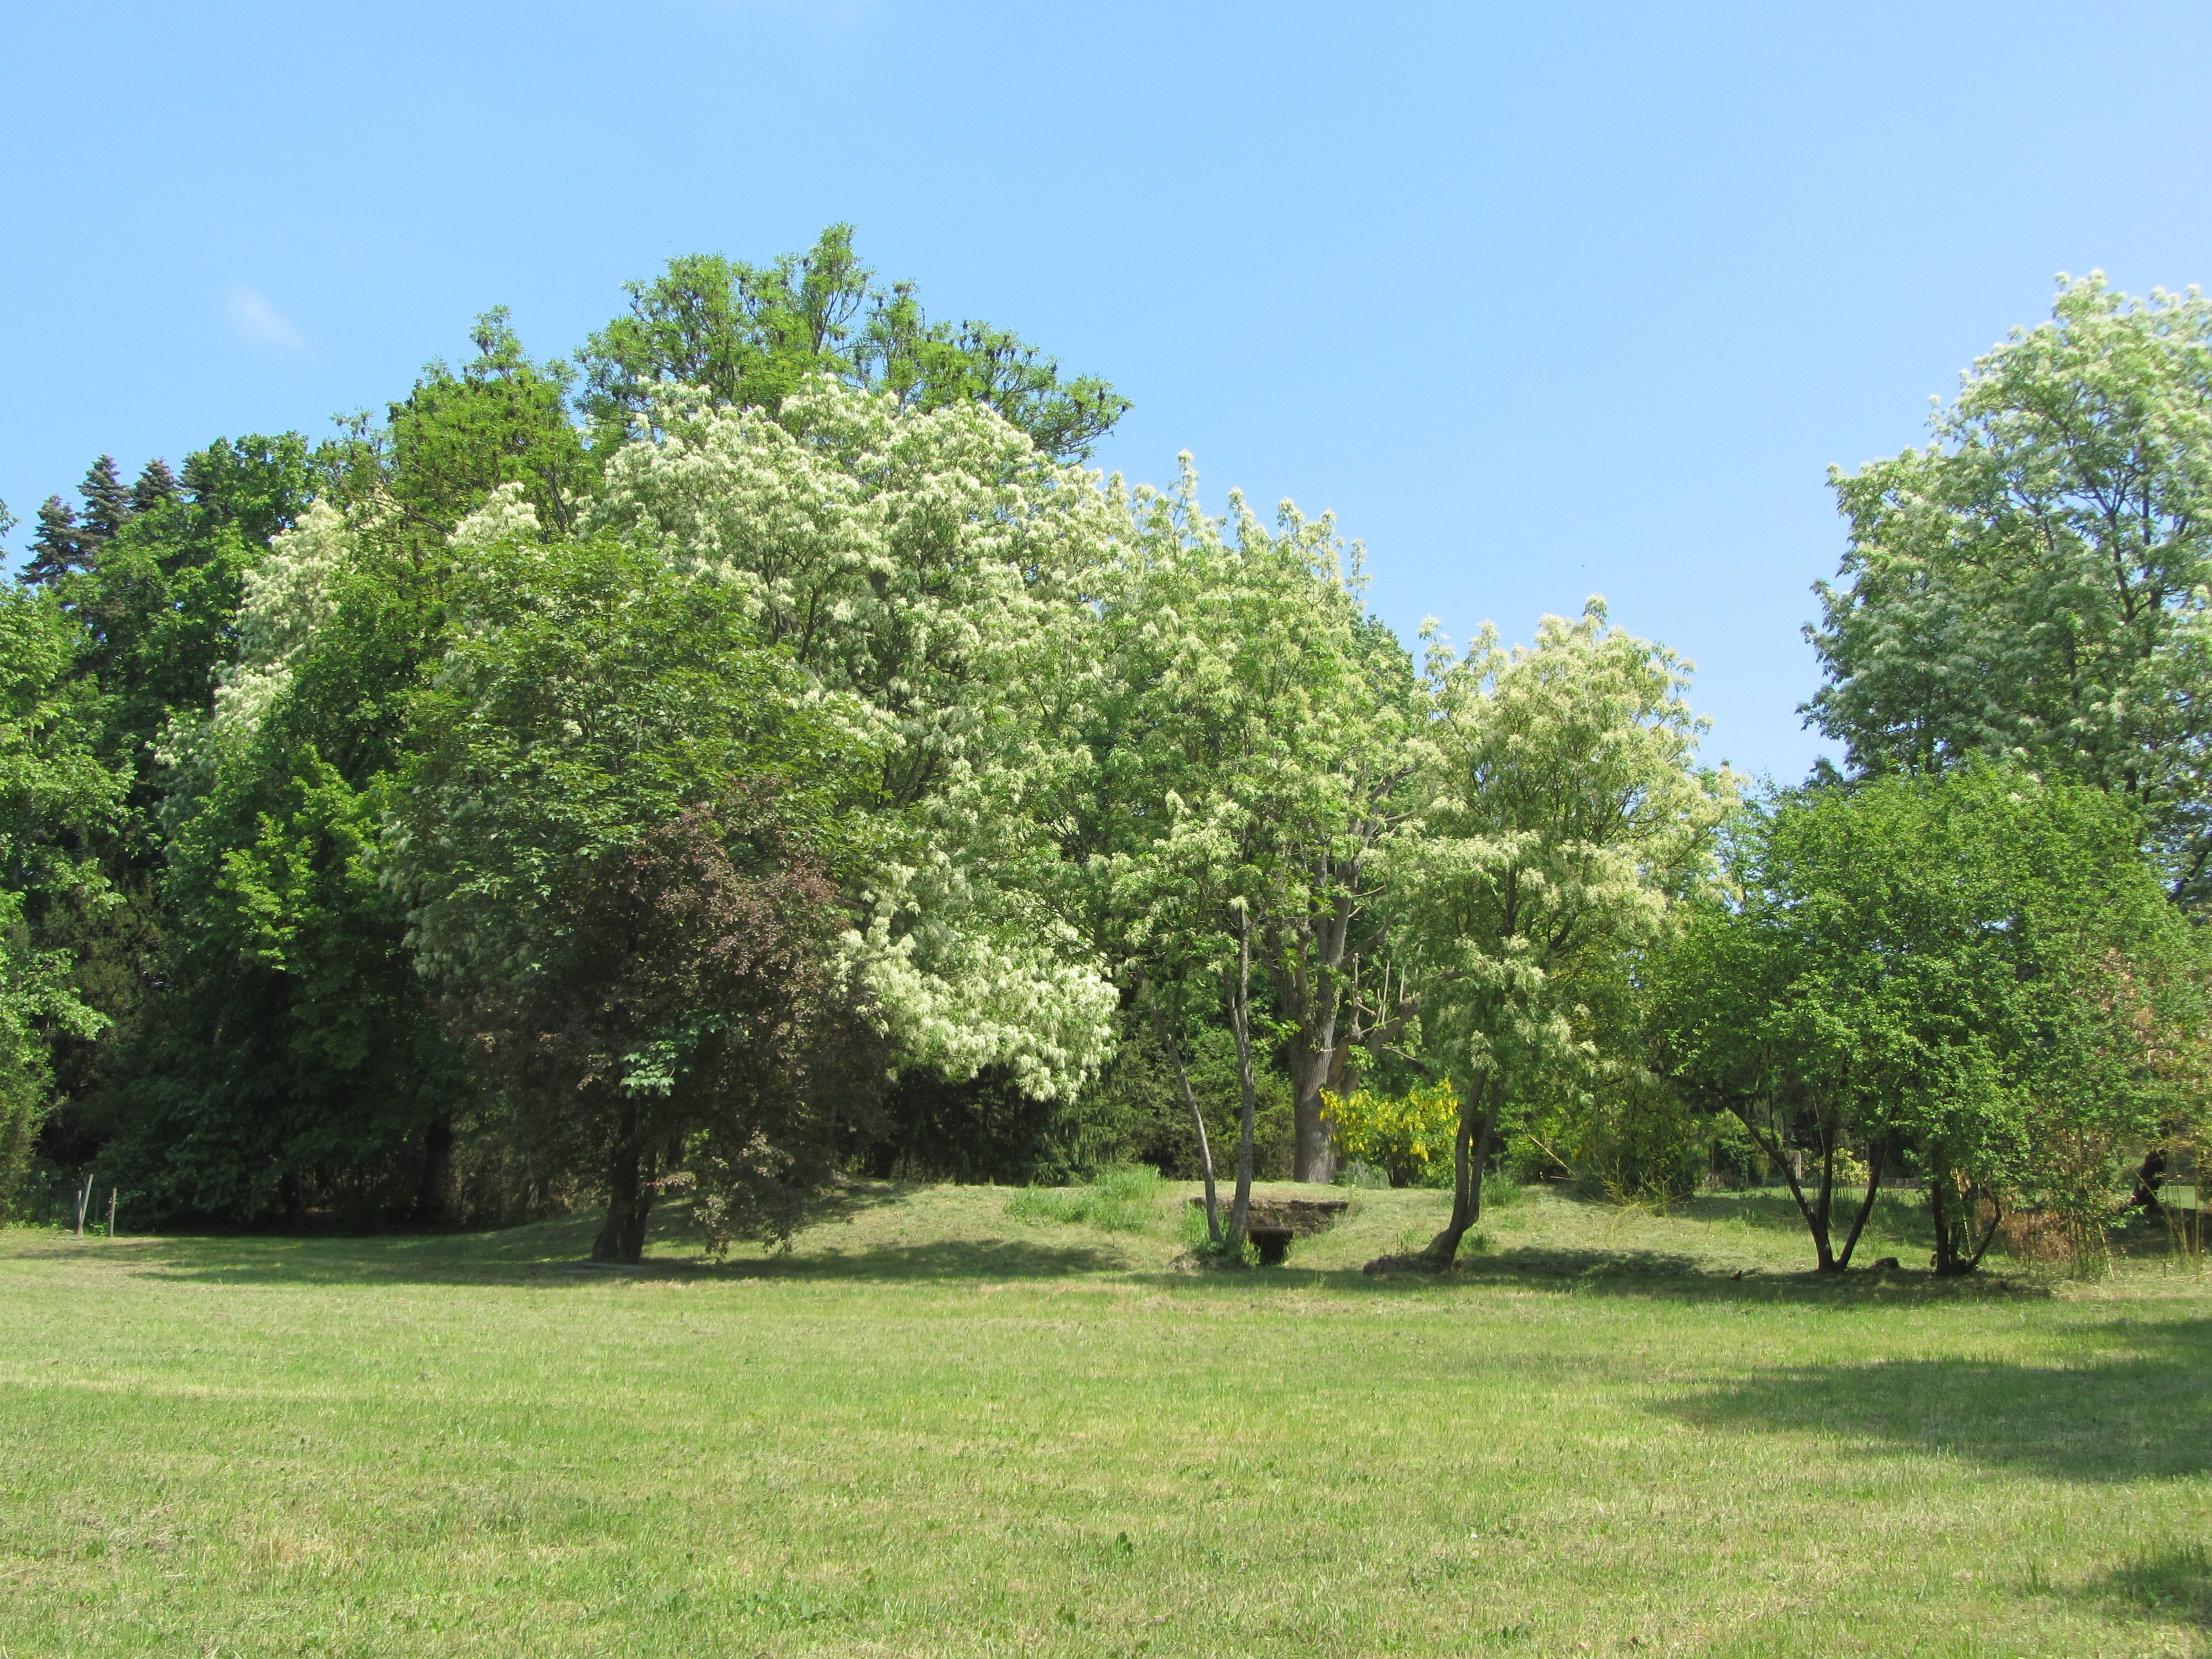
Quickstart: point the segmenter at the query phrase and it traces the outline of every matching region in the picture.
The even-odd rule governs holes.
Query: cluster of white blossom
[[[181,776],[181,795],[198,792],[220,754],[248,743],[289,684],[300,661],[337,608],[340,582],[358,552],[360,535],[340,509],[325,500],[310,505],[294,526],[271,538],[264,558],[246,573],[239,621],[240,654],[218,670],[211,713],[181,712],[171,720],[160,746],[161,759]]]
[[[922,412],[825,379],[792,395],[778,413],[714,406],[688,387],[664,388],[635,438],[607,459],[602,488],[578,534],[625,542],[653,568],[737,593],[746,626],[796,670],[814,707],[878,755],[862,805],[887,827],[843,946],[900,1058],[958,1079],[1000,1065],[1036,1097],[1073,1094],[1109,1052],[1121,975],[1138,955],[1194,983],[1239,960],[1238,1018],[1255,963],[1279,982],[1304,1047],[1325,1060],[1385,840],[1410,906],[1409,961],[1428,946],[1440,978],[1480,1000],[1499,991],[1547,1030],[1558,1022],[1530,990],[1555,964],[1526,959],[1517,924],[1496,940],[1483,906],[1509,868],[1526,903],[1643,912],[1664,902],[1647,873],[1653,850],[1607,817],[1664,796],[1657,834],[1706,827],[1711,805],[1689,781],[1689,742],[1669,659],[1607,630],[1599,611],[1577,625],[1551,622],[1535,652],[1509,659],[1487,638],[1468,659],[1437,658],[1423,697],[1404,659],[1363,641],[1357,549],[1286,507],[1272,531],[1234,496],[1225,519],[1203,514],[1188,461],[1173,492],[1133,491],[1040,454],[1021,432],[977,404]],[[240,659],[225,671],[208,729],[179,734],[181,756],[250,733],[284,690],[371,526],[318,503],[249,578]],[[520,485],[505,485],[454,531],[448,550],[465,568],[504,550],[554,547]],[[1530,781],[1529,822],[1516,819],[1499,760],[1545,733],[1563,742],[1559,771]],[[1570,804],[1593,821],[1554,848],[1536,823],[1570,806],[1565,778],[1595,792]],[[1468,1029],[1452,1070],[1484,1067],[1498,1030]],[[1389,802],[1415,771],[1431,799],[1407,814]],[[1594,719],[1614,764],[1573,750]],[[1453,1024],[1448,989],[1430,1017],[1438,1036]]]
[[[953,1078],[969,1077],[987,1065],[1005,1066],[1024,1092],[1043,1100],[1073,1095],[1104,1057],[1118,995],[1099,961],[1070,926],[1024,895],[982,882],[941,853],[922,867],[889,866],[879,872],[864,924],[846,937],[847,957],[872,991],[899,1054]]]
[[[712,406],[680,387],[660,395],[649,432],[614,455],[586,533],[614,532],[658,550],[677,567],[740,589],[766,642],[786,650],[832,708],[843,710],[884,757],[876,805],[909,825],[910,859],[874,872],[865,917],[846,942],[902,1056],[959,1078],[995,1063],[1042,1097],[1072,1093],[1108,1052],[1115,996],[1102,961],[1021,878],[1055,856],[1034,811],[1066,756],[1039,734],[1047,705],[1072,695],[1070,635],[1093,620],[1084,606],[1091,576],[1113,556],[1127,524],[1095,476],[1039,455],[1021,432],[975,404],[921,413],[826,379],[788,398],[779,414]]]

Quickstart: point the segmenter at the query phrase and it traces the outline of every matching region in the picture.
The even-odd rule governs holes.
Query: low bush
[[[1164,1182],[1158,1171],[1147,1166],[1130,1165],[1103,1170],[1088,1186],[1054,1188],[1033,1187],[1018,1190],[1008,1201],[1007,1213],[1015,1219],[1090,1225],[1107,1231],[1142,1231],[1159,1218]]]
[[[1487,1175],[1482,1182],[1481,1192],[1482,1207],[1486,1211],[1508,1207],[1521,1202],[1526,1195],[1526,1187],[1510,1173],[1501,1170]]]

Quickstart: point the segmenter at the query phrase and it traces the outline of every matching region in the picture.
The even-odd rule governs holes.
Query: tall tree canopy
[[[501,309],[477,319],[472,349],[328,440],[246,436],[129,475],[106,455],[43,509],[0,634],[0,1188],[30,1144],[173,1219],[440,1221],[537,1214],[604,1195],[603,1255],[635,1258],[653,1206],[680,1192],[714,1241],[781,1238],[836,1170],[1022,1179],[1133,1156],[1206,1172],[1216,1241],[1241,1243],[1255,1178],[1334,1176],[1328,1090],[1450,1102],[1454,1209],[1425,1257],[1447,1265],[1480,1214],[1486,1165],[1537,1152],[1603,1185],[1680,1184],[1723,1111],[1771,1159],[1815,1153],[1818,1192],[1795,1182],[1826,1264],[1849,1259],[1836,1174],[1913,1159],[1936,1182],[1945,1263],[1972,1261],[1991,1203],[2050,1205],[2097,1227],[2116,1157],[2191,1110],[2179,1060],[2204,1054],[2188,907],[2212,896],[2203,719],[2212,310],[2196,295],[2133,301],[2092,277],[1976,367],[1929,447],[1835,479],[1853,542],[1814,638],[1829,678],[1810,712],[1848,745],[1850,774],[1737,820],[1734,778],[1699,769],[1684,663],[1590,609],[1518,648],[1431,649],[1425,672],[1364,602],[1360,550],[1325,516],[1202,511],[1193,471],[1163,493],[1083,469],[1127,403],[994,326],[930,320],[910,285],[881,283],[835,225],[807,252],[761,264],[677,258],[570,362],[532,360]],[[1212,1157],[1233,1114],[1237,1185],[1222,1229]]]
[[[821,377],[790,398],[776,419],[761,410],[704,406],[678,391],[658,404],[659,441],[631,444],[611,460],[595,522],[679,566],[711,574],[743,594],[761,643],[786,653],[805,680],[851,708],[878,757],[866,808],[908,826],[908,836],[871,872],[855,949],[900,1054],[956,1078],[1004,1064],[1033,1095],[1072,1094],[1103,1056],[1114,997],[1094,954],[1051,902],[1057,844],[1035,811],[1071,757],[1042,740],[1046,708],[1070,688],[1061,671],[1081,655],[1073,638],[1093,624],[1085,592],[1120,533],[1110,504],[1089,476],[1040,455],[1022,433],[978,404],[921,411]]]
[[[125,779],[98,755],[96,708],[70,670],[74,630],[58,606],[19,586],[0,590],[0,1222],[11,1218],[33,1140],[52,1103],[51,1045],[60,1032],[88,1039],[106,1020],[76,994],[72,954],[35,936],[30,926],[40,907],[85,890],[102,898],[105,884],[88,849],[95,835],[119,810]]]
[[[82,487],[87,519],[100,533],[82,539],[64,565],[25,574],[71,622],[70,679],[94,732],[97,750],[124,787],[121,810],[86,831],[80,849],[100,878],[32,899],[26,915],[33,938],[70,961],[71,993],[101,1016],[96,1029],[53,1027],[49,1054],[56,1107],[44,1138],[52,1154],[75,1164],[115,1132],[116,1088],[149,1013],[170,983],[163,963],[174,917],[167,893],[167,772],[161,742],[174,720],[196,718],[208,705],[215,669],[236,650],[235,622],[245,573],[313,490],[309,447],[295,434],[220,441],[186,458],[180,478],[161,461],[149,462],[126,491],[111,464],[94,465]]]
[[[760,267],[709,254],[679,256],[657,278],[629,283],[630,310],[593,335],[579,355],[587,374],[580,402],[607,447],[620,441],[632,422],[652,417],[654,388],[675,383],[696,388],[716,404],[778,410],[789,395],[825,373],[857,389],[888,391],[902,407],[928,411],[958,403],[982,403],[1025,434],[1046,454],[1062,460],[1083,459],[1130,406],[1106,381],[1091,375],[1062,380],[1057,362],[1006,330],[973,319],[957,324],[927,319],[911,283],[883,284],[854,252],[850,224],[826,228],[811,250]]]
[[[576,510],[568,463],[581,444],[560,412],[562,371],[539,372],[495,313],[477,327],[477,356],[456,371],[434,362],[380,428],[356,420],[340,438],[300,456],[307,478],[280,511],[251,481],[244,447],[219,447],[185,469],[236,498],[240,552],[217,659],[202,665],[198,692],[171,705],[157,744],[163,847],[161,989],[142,1041],[114,1066],[120,1119],[111,1159],[157,1210],[250,1221],[316,1213],[437,1220],[453,1212],[454,1147],[466,1139],[477,1096],[459,1054],[434,1020],[405,941],[405,909],[381,877],[380,836],[392,772],[408,756],[407,700],[445,647],[454,529],[504,484],[550,514]]]
[[[2019,758],[2039,772],[2085,781],[2136,804],[2176,896],[2193,906],[2212,891],[2212,704],[2197,693],[2208,672],[2207,609],[2212,576],[2212,303],[2194,292],[2132,299],[2096,275],[2063,282],[2050,322],[2020,331],[1974,364],[1956,401],[1936,416],[1930,446],[1832,477],[1851,535],[1838,586],[1822,586],[1823,622],[1811,635],[1829,682],[1808,707],[1820,728],[1845,743],[1850,768],[1862,774],[1941,770],[1977,756]]]
[[[793,1197],[817,1187],[869,1115],[863,1060],[963,1079],[999,1066],[1031,1095],[1073,1094],[1104,1057],[1114,993],[1076,931],[1052,908],[1053,840],[1029,810],[1063,763],[1039,741],[1038,699],[1092,619],[1083,582],[1110,547],[1113,518],[1092,480],[1040,457],[1024,434],[976,404],[922,411],[817,377],[778,411],[708,405],[687,387],[661,394],[653,430],[613,457],[585,532],[567,538],[540,523],[520,483],[507,485],[453,537],[453,641],[422,710],[394,875],[412,900],[416,956],[447,992],[447,1023],[472,1049],[536,1155],[588,1176],[611,1200],[600,1253],[634,1261],[655,1189],[681,1181],[722,1236],[787,1231]]]
[[[1413,686],[1404,653],[1370,626],[1332,520],[1307,520],[1285,504],[1272,532],[1233,494],[1225,520],[1202,512],[1186,456],[1182,485],[1172,495],[1136,494],[1133,532],[1098,579],[1097,689],[1080,709],[1079,795],[1059,817],[1070,831],[1070,859],[1097,876],[1086,908],[1092,933],[1133,991],[1159,1013],[1183,1091],[1194,1015],[1225,1006],[1237,1053],[1242,1113],[1228,1242],[1239,1242],[1249,1210],[1258,1072],[1275,1046],[1255,1007],[1255,983],[1271,993],[1290,1040],[1297,1178],[1328,1179],[1329,1158],[1319,1096],[1340,1045],[1337,1024],[1354,963],[1378,933],[1373,859],[1402,779]]]
[[[440,360],[428,365],[406,400],[391,405],[380,439],[382,498],[398,514],[434,535],[443,536],[501,485],[514,483],[549,528],[565,532],[575,523],[592,476],[583,436],[570,422],[565,404],[574,373],[557,359],[538,364],[528,357],[502,307],[479,316],[470,336],[477,355],[455,372]]]
[[[445,994],[444,1018],[496,1089],[505,1121],[538,1169],[580,1176],[610,1204],[595,1255],[635,1261],[657,1184],[681,1170],[721,1237],[788,1234],[798,1199],[821,1182],[872,1100],[865,1064],[876,1048],[836,953],[846,917],[836,884],[866,866],[866,819],[848,813],[866,796],[870,752],[848,712],[813,700],[785,656],[757,641],[744,589],[612,538],[516,539],[479,547],[456,594],[464,624],[416,711],[419,738],[404,780],[392,877],[411,900],[416,956]],[[527,520],[493,514],[481,533],[527,536]]]
[[[772,270],[682,261],[606,338],[644,346],[616,378],[643,426],[603,419],[595,447],[566,412],[573,371],[530,359],[501,310],[478,319],[468,362],[428,365],[408,396],[318,447],[295,437],[222,443],[128,483],[106,457],[43,515],[33,578],[61,635],[76,724],[130,787],[125,814],[76,830],[98,879],[18,896],[25,947],[70,967],[72,996],[112,1017],[96,1044],[88,1023],[41,1017],[45,1099],[76,1095],[54,1155],[77,1164],[96,1152],[157,1212],[252,1220],[315,1213],[438,1218],[453,1199],[514,1212],[453,1167],[499,1139],[487,1099],[426,999],[381,835],[432,731],[408,715],[421,684],[457,660],[488,546],[614,547],[731,597],[745,639],[861,747],[846,805],[880,833],[865,872],[796,832],[756,823],[757,798],[709,794],[633,824],[625,877],[575,889],[637,899],[678,866],[720,885],[719,909],[666,939],[732,922],[769,880],[810,897],[786,935],[814,952],[826,927],[836,975],[883,1028],[853,1049],[903,1075],[1066,1102],[1098,1066],[1110,1042],[1112,987],[1042,878],[1058,843],[1027,811],[1062,760],[1041,747],[1034,687],[1058,684],[1095,570],[1119,533],[1096,482],[1035,448],[1079,452],[1124,406],[1098,381],[1063,383],[1051,362],[1002,331],[930,324],[908,288],[876,284],[841,231]],[[706,850],[701,811],[714,815],[725,854]]]

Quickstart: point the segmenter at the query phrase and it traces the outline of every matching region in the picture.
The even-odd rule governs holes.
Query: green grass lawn
[[[1361,1192],[1353,1215],[1269,1272],[1194,1272],[1181,1263],[1176,1188],[1140,1231],[1011,1213],[1006,1189],[859,1188],[786,1256],[708,1265],[673,1231],[635,1272],[580,1267],[593,1224],[581,1218],[495,1234],[379,1239],[86,1239],[21,1229],[0,1236],[0,1655],[1430,1654],[2140,1655],[2212,1650],[2211,1280],[2148,1260],[2091,1285],[2011,1273],[1939,1285],[1923,1270],[1814,1282],[1803,1237],[1772,1195],[1712,1198],[1670,1215],[1620,1212],[1543,1192],[1492,1214],[1466,1270],[1441,1281],[1363,1278],[1358,1264],[1425,1235],[1444,1205],[1433,1192]],[[1900,1201],[1870,1251],[1926,1262],[1914,1212]]]

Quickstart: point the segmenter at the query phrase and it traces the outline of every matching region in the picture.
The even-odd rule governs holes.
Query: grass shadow
[[[1755,1267],[1728,1272],[1708,1255],[1657,1249],[1530,1244],[1474,1253],[1464,1250],[1454,1269],[1442,1275],[1403,1269],[1354,1277],[1371,1285],[1466,1289],[1516,1286],[1589,1295],[1648,1297],[1695,1303],[1771,1303],[1779,1298],[1825,1304],[1897,1305],[2049,1297],[2048,1283],[1991,1270],[1957,1278],[1939,1278],[1929,1271],[1905,1268],[1875,1270],[1863,1263],[1838,1273]]]
[[[662,1206],[653,1218],[644,1263],[611,1268],[587,1261],[601,1219],[595,1211],[499,1231],[371,1236],[243,1234],[117,1241],[138,1255],[139,1270],[158,1277],[239,1283],[304,1284],[573,1285],[616,1276],[910,1281],[1065,1278],[1085,1273],[1131,1274],[1164,1284],[1332,1289],[1368,1294],[1412,1286],[1446,1291],[1519,1287],[1581,1295],[1652,1297],[1693,1303],[1857,1302],[1886,1306],[2049,1292],[1996,1273],[1945,1281],[1917,1270],[1828,1275],[1754,1267],[1731,1273],[1735,1262],[1664,1239],[1650,1244],[1596,1238],[1465,1249],[1454,1273],[1367,1277],[1352,1266],[1322,1267],[1299,1262],[1257,1273],[1192,1271],[1188,1261],[1162,1270],[1139,1270],[1133,1258],[1147,1253],[1110,1238],[1052,1239],[1053,1226],[1005,1214],[1020,1189],[1010,1189],[987,1217],[964,1193],[965,1208],[932,1212],[928,1188],[896,1181],[848,1182],[811,1204],[796,1252],[781,1255],[745,1247],[720,1261],[706,1259],[702,1241],[683,1206]],[[1753,1192],[1690,1200],[1671,1212],[1697,1220],[1799,1226],[1786,1195]],[[922,1239],[884,1237],[892,1228],[865,1226],[848,1237],[841,1227],[915,1201]],[[1607,1211],[1601,1200],[1570,1198],[1576,1210]],[[100,1247],[88,1241],[56,1252]]]
[[[853,1222],[872,1212],[898,1204],[928,1188],[926,1185],[901,1181],[848,1178],[826,1193],[818,1194],[807,1201],[803,1229]],[[679,1211],[665,1211],[655,1219],[668,1231],[668,1236],[696,1238],[696,1231]]]
[[[2136,1322],[2094,1328],[2085,1336],[2108,1341],[2117,1352],[2082,1364],[2041,1366],[1965,1358],[1782,1368],[1651,1407],[1707,1432],[1820,1432],[1884,1455],[1905,1449],[2081,1483],[2122,1483],[2203,1474],[2212,1468],[2212,1319],[2151,1325]]]
[[[2124,1563],[2090,1580],[2081,1592],[2085,1599],[2107,1604],[2117,1603],[2131,1614],[2212,1629],[2212,1554],[2202,1540],[2183,1544]]]
[[[1697,1194],[1662,1206],[1666,1214],[1714,1223],[1740,1218],[1756,1227],[1804,1235],[1807,1230],[1802,1212],[1786,1188],[1778,1187]],[[1887,1188],[1878,1194],[1868,1225],[1870,1231],[1932,1249],[1932,1224],[1925,1196],[1918,1192]],[[1838,1246],[1863,1196],[1863,1188],[1846,1188],[1839,1185],[1832,1199],[1832,1225]]]
[[[729,1258],[702,1271],[720,1277],[888,1280],[1039,1279],[1122,1271],[1130,1264],[1121,1253],[1096,1246],[991,1237],[910,1244],[873,1244],[850,1249]]]
[[[586,1212],[495,1231],[365,1237],[174,1237],[119,1242],[138,1255],[138,1269],[151,1277],[184,1282],[318,1285],[394,1284],[567,1286],[616,1279],[804,1279],[892,1281],[962,1279],[1058,1278],[1121,1270],[1129,1264],[1118,1252],[1097,1247],[986,1237],[921,1243],[870,1243],[847,1249],[813,1242],[804,1250],[784,1254],[744,1249],[721,1259],[707,1257],[698,1231],[682,1214],[657,1215],[650,1225],[646,1258],[635,1265],[596,1263],[588,1259],[601,1220],[597,1212]],[[895,1183],[872,1183],[868,1188],[833,1194],[810,1218],[809,1228],[853,1218],[904,1194]]]
[[[1371,1274],[1358,1267],[1304,1266],[1294,1254],[1289,1264],[1266,1268],[1218,1267],[1190,1271],[1188,1261],[1171,1269],[1133,1274],[1133,1278],[1163,1286],[1218,1286],[1245,1291],[1272,1287],[1388,1295],[1452,1294],[1515,1288],[1571,1296],[1656,1299],[1691,1305],[1775,1305],[1898,1307],[2048,1299],[2048,1284],[1990,1274],[1942,1279],[1927,1271],[1747,1272],[1740,1276],[1717,1269],[1706,1257],[1656,1249],[1607,1249],[1529,1246],[1463,1256],[1454,1269],[1443,1274],[1405,1269]]]

